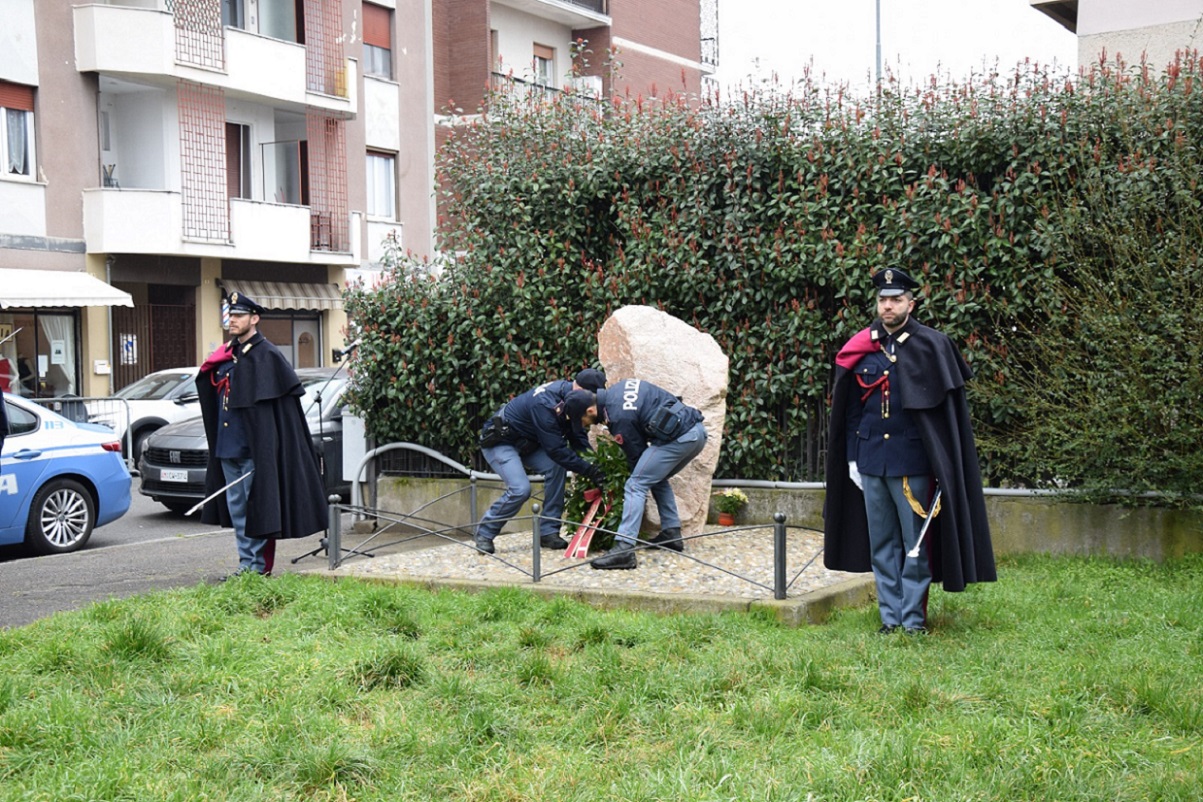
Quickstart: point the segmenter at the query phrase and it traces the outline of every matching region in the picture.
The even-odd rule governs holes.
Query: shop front
[[[86,273],[65,271],[2,268],[0,272],[0,357],[0,387],[4,392],[37,398],[50,398],[86,395],[83,382],[89,366],[81,310],[91,307],[134,306],[130,295]]]

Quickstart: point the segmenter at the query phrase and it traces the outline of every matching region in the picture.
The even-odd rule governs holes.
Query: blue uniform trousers
[[[880,615],[883,626],[926,627],[926,601],[931,579],[927,537],[917,557],[907,557],[906,553],[917,542],[924,519],[914,512],[905,496],[902,477],[862,476],[871,552],[871,562],[876,584]],[[913,497],[926,508],[930,500],[931,486],[930,476],[907,476]]]
[[[703,450],[707,440],[704,424],[700,421],[673,442],[651,445],[644,451],[624,486],[624,501],[623,514],[616,540],[631,545],[635,543],[640,529],[647,495],[650,490],[658,509],[662,529],[680,527],[681,523],[673,491],[668,480]]]
[[[239,564],[239,571],[253,571],[264,574],[270,570],[267,564],[267,552],[269,545],[274,554],[274,541],[261,538],[251,538],[246,536],[247,506],[254,478],[253,474],[226,491],[226,500],[235,533]],[[220,461],[225,481],[229,483],[254,470],[254,461],[249,458],[222,458]]]
[[[558,535],[561,527],[567,471],[540,448],[523,459],[513,445],[504,443],[493,447],[482,448],[482,452],[490,466],[505,482],[506,488],[502,495],[486,512],[477,528],[477,535],[492,541],[507,521],[516,514],[531,496],[531,484],[525,469],[544,475],[544,502],[540,532],[542,539]]]

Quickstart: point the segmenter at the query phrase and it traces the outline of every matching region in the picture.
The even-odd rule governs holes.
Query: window
[[[0,312],[0,332],[15,333],[13,337],[0,346],[0,373],[4,373],[5,392],[28,397],[58,397],[66,395],[78,395],[80,361],[77,356],[80,352],[78,317],[76,313],[34,311]],[[15,365],[16,379],[12,377]]]
[[[543,45],[535,44],[533,58],[534,82],[539,85],[547,87],[554,87],[554,49]]]
[[[225,124],[226,134],[226,159],[227,193],[230,198],[251,199],[251,147],[250,126],[228,122]]]
[[[222,25],[239,29],[245,29],[246,25],[245,21],[244,0],[221,0],[222,21]]]
[[[258,330],[268,340],[277,346],[289,363],[295,368],[321,367],[320,337],[321,317],[319,313],[308,311],[271,310],[261,317]]]
[[[364,69],[366,74],[392,79],[392,62],[391,55],[392,11],[384,7],[364,2],[363,9]]]
[[[35,175],[34,132],[34,87],[0,81],[0,168],[6,176],[21,176],[31,178]]]
[[[391,154],[369,151],[367,155],[367,212],[368,216],[396,220],[395,157]]]
[[[40,420],[35,414],[15,405],[6,403],[7,415],[9,423],[9,436],[17,436],[37,432],[40,428]]]

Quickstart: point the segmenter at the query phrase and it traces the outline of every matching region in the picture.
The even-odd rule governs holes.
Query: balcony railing
[[[491,86],[496,91],[508,91],[528,95],[541,96],[546,99],[551,99],[562,92],[558,88],[519,78],[507,73],[493,71],[491,75]]]
[[[601,14],[608,15],[608,0],[560,0],[570,5],[578,7]]]
[[[700,57],[702,64],[715,69],[719,66],[719,37],[718,0],[701,0],[700,7],[700,42],[701,48]]]

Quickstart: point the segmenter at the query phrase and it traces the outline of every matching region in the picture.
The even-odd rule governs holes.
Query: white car
[[[94,528],[120,518],[130,507],[131,478],[121,454],[121,444],[113,432],[102,426],[71,420],[23,398],[3,394],[9,428],[0,451],[0,545],[24,544],[38,553],[65,553],[84,547]]]
[[[195,366],[153,372],[116,392],[113,400],[93,400],[86,402],[89,422],[100,424],[111,428],[123,443],[123,449],[130,455],[132,464],[136,465],[147,437],[162,427],[174,422],[199,415],[200,409],[194,382],[199,369]]]

